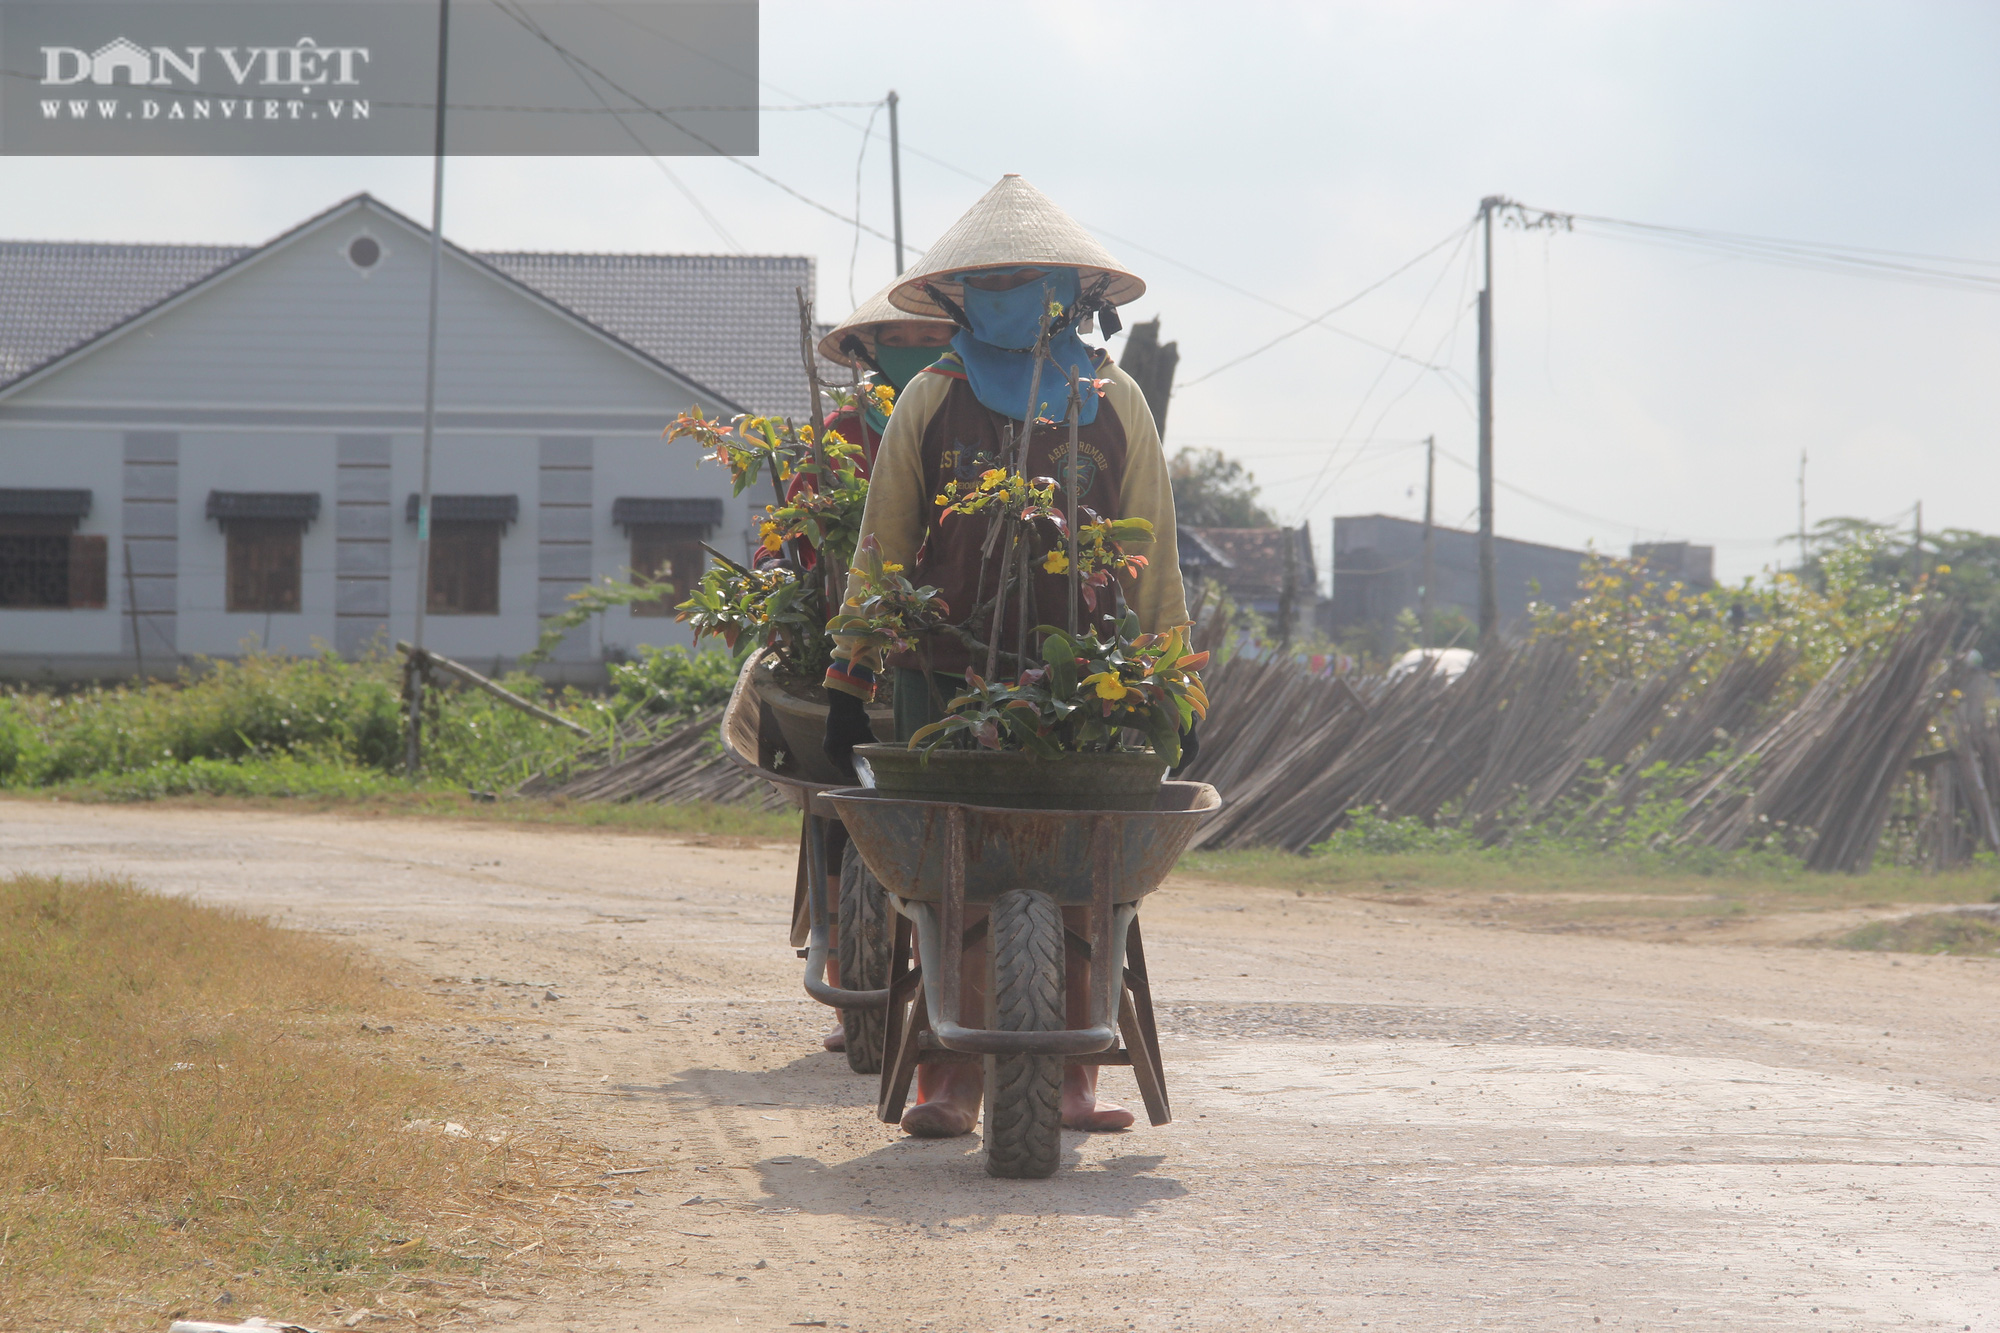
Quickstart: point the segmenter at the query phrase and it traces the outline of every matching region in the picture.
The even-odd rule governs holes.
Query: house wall
[[[1422,523],[1388,516],[1336,517],[1333,535],[1333,592],[1323,609],[1325,628],[1337,634],[1364,627],[1388,633],[1401,610],[1419,608],[1423,578]],[[1496,537],[1496,589],[1502,633],[1516,633],[1522,628],[1531,600],[1563,606],[1575,599],[1583,552]],[[1438,579],[1432,602],[1440,610],[1455,608],[1476,620],[1478,612],[1478,534],[1442,527],[1435,529],[1434,562]]]
[[[109,606],[101,610],[0,611],[0,676],[68,678],[132,673],[134,605],[147,671],[158,674],[198,656],[232,657],[250,647],[304,654],[328,645],[349,656],[411,636],[417,602],[415,525],[405,519],[406,496],[420,488],[426,237],[361,200],[94,351],[0,396],[0,476],[8,486],[91,487],[94,507],[80,530],[107,534],[111,558]],[[732,409],[572,322],[471,262],[447,263],[441,305],[433,493],[515,494],[521,514],[501,539],[500,615],[426,617],[426,645],[484,670],[504,666],[536,644],[541,616],[561,610],[570,588],[627,571],[630,542],[609,520],[617,496],[722,497],[726,522],[710,540],[722,551],[749,550],[749,501],[730,498],[726,472],[696,465],[695,447],[661,440],[661,427],[691,405],[724,416]],[[318,492],[321,514],[303,535],[301,605],[297,614],[232,614],[225,609],[226,536],[204,511],[214,490]],[[688,641],[675,620],[632,617],[621,609],[568,636],[550,674],[586,681],[602,677],[602,663],[646,645]],[[365,275],[346,261],[346,244],[363,231],[382,243],[385,258]],[[135,578],[126,580],[123,559],[129,545]]]

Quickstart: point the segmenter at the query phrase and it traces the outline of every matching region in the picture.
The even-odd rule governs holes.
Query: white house
[[[424,228],[363,194],[256,248],[0,242],[0,676],[22,679],[165,673],[195,656],[230,657],[252,647],[306,654],[325,644],[348,656],[410,633],[413,622],[429,239]],[[441,291],[432,545],[425,640],[436,651],[493,669],[534,646],[541,617],[563,610],[565,594],[598,576],[662,570],[683,584],[702,568],[701,541],[738,552],[750,548],[750,498],[732,499],[727,474],[661,432],[681,410],[805,412],[794,289],[813,290],[813,261],[798,257],[471,253],[447,244]],[[553,672],[585,681],[639,645],[686,642],[685,629],[667,615],[614,611],[568,636]]]

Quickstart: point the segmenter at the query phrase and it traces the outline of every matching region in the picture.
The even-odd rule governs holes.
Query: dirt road
[[[563,1123],[663,1169],[603,1204],[621,1266],[595,1290],[554,1302],[494,1300],[481,1314],[492,1328],[587,1331],[825,1326],[858,1329],[2000,1329],[2000,962],[1769,947],[1673,945],[1486,928],[1399,905],[1177,882],[1148,902],[1146,924],[1177,1123],[1110,1136],[1065,1135],[1067,1166],[1053,1182],[996,1182],[983,1175],[976,1141],[910,1141],[869,1115],[872,1085],[815,1048],[827,1014],[803,997],[786,933],[791,850],[515,827],[0,802],[0,861],[15,870],[124,872],[146,885],[341,933],[418,967],[487,1012],[451,1038],[515,1056],[519,1074],[573,1105]],[[1113,1070],[1106,1086],[1137,1104],[1127,1070]]]

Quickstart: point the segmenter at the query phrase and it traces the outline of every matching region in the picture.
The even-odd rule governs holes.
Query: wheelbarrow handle
[[[1050,1031],[1017,1031],[967,1027],[958,1022],[958,997],[937,979],[948,967],[933,973],[927,961],[923,993],[930,1025],[941,1045],[951,1050],[980,1055],[1088,1055],[1114,1049],[1118,1043],[1107,995],[1117,993],[1107,988],[1094,988],[1092,1026]],[[899,911],[913,922],[925,960],[942,960],[947,946],[934,903],[891,898]],[[1109,964],[1108,976],[1122,977],[1127,933],[1138,912],[1135,904],[1117,904],[1113,910],[1105,961]]]
[[[828,876],[826,848],[826,826],[829,820],[808,810],[807,875],[810,922],[804,988],[810,997],[827,1006],[839,1009],[855,1009],[887,1006],[889,989],[849,990],[828,984],[825,979],[831,946],[826,899]]]

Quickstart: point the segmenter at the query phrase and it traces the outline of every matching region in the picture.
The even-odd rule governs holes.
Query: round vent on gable
[[[382,256],[382,248],[379,242],[370,236],[362,235],[354,238],[349,244],[346,252],[349,262],[359,269],[366,271],[376,265]]]

